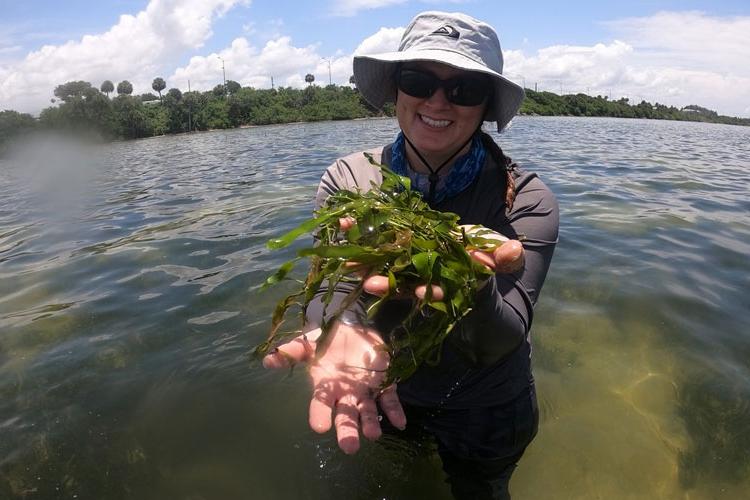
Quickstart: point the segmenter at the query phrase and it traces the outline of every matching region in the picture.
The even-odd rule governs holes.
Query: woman
[[[417,427],[434,436],[454,495],[458,498],[509,498],[508,482],[518,460],[536,432],[538,415],[531,367],[529,331],[535,304],[547,272],[558,235],[558,210],[555,198],[535,174],[521,172],[481,128],[483,121],[496,121],[498,130],[503,129],[517,112],[523,97],[523,89],[502,76],[502,52],[493,28],[466,15],[428,12],[418,15],[405,30],[398,52],[354,57],[354,75],[359,91],[376,108],[393,99],[401,132],[394,143],[371,152],[377,160],[403,175],[408,175],[433,208],[460,214],[462,224],[480,224],[513,239],[492,253],[474,252],[473,257],[496,272],[478,292],[474,309],[445,341],[438,366],[421,366],[412,377],[383,391],[377,391],[389,359],[380,346],[381,334],[398,325],[405,309],[402,301],[395,300],[382,309],[372,325],[359,324],[363,304],[357,304],[334,324],[325,354],[310,364],[313,392],[309,415],[310,426],[319,433],[328,431],[334,421],[340,447],[348,454],[359,449],[359,433],[372,440],[382,433],[377,405],[395,428]],[[365,190],[383,180],[378,169],[369,164],[361,152],[338,160],[323,174],[316,201],[319,207],[337,189]],[[308,309],[308,333],[284,345],[264,359],[265,367],[278,367],[311,359],[323,312],[319,302]],[[388,287],[379,276],[367,278],[364,289],[373,295],[384,294]],[[335,296],[341,299],[348,290],[337,288]],[[423,297],[426,287],[417,287],[415,294]],[[344,230],[352,222],[341,220]]]

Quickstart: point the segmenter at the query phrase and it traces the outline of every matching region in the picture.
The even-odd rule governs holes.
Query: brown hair
[[[515,181],[513,175],[513,171],[517,168],[517,164],[509,157],[505,155],[499,146],[490,135],[485,132],[480,130],[480,138],[485,148],[490,154],[497,165],[504,171],[506,180],[505,193],[505,202],[507,211],[511,211],[516,195],[516,190]]]

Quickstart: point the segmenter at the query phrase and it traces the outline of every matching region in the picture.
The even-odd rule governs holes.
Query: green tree
[[[133,86],[132,85],[129,81],[125,80],[121,81],[123,82],[118,83],[117,88],[117,93],[120,95],[128,95],[132,94],[133,90]]]
[[[171,88],[167,93],[167,95],[176,101],[180,101],[182,98],[182,93],[179,89],[175,88]]]
[[[241,88],[241,86],[238,82],[231,80],[227,80],[226,83],[225,88],[226,86],[226,92],[230,95],[236,94]]]
[[[158,77],[153,80],[152,85],[152,89],[157,92],[158,92],[159,96],[159,99],[162,103],[162,96],[161,91],[165,89],[166,87],[166,83],[164,79],[160,77]]]
[[[163,104],[167,111],[167,130],[171,133],[175,133],[187,131],[192,129],[189,117],[190,110],[183,101],[183,94],[178,88],[171,88],[164,97]],[[192,94],[188,92],[186,95]]]
[[[77,98],[82,98],[98,91],[92,87],[91,83],[83,81],[71,81],[57,86],[54,90],[54,95],[64,102],[68,102]]]
[[[142,111],[144,119],[148,125],[148,129],[149,135],[163,135],[169,132],[169,110],[164,106],[146,105],[148,106],[143,106]]]
[[[306,74],[305,79],[309,86],[310,85],[314,82],[315,78],[313,74]]]
[[[151,135],[149,123],[147,122],[143,104],[138,97],[133,97],[124,93],[120,93],[113,101],[113,105],[115,118],[118,128],[118,135],[126,139],[132,139]]]
[[[104,93],[109,97],[109,93],[113,92],[114,91],[114,87],[113,83],[109,80],[106,80],[101,84],[100,91]]]
[[[0,111],[0,156],[4,153],[11,139],[22,135],[32,131],[37,127],[37,120],[29,114],[23,114],[10,110]]]
[[[228,105],[227,100],[219,98],[211,98],[204,105],[200,106],[195,114],[196,127],[202,130],[215,129],[223,129],[231,126],[228,114]]]

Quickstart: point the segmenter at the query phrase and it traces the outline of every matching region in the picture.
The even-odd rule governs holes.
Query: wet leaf
[[[409,179],[397,175],[368,156],[368,160],[382,170],[383,182],[364,193],[345,190],[334,193],[312,218],[267,245],[272,249],[284,248],[300,237],[315,232],[316,244],[299,251],[296,259],[285,263],[265,281],[264,288],[283,280],[301,258],[311,258],[310,269],[301,289],[281,300],[275,309],[268,339],[254,350],[259,357],[297,333],[280,331],[280,327],[291,306],[300,305],[300,329],[308,306],[312,300],[322,300],[326,316],[318,342],[318,355],[325,349],[332,324],[348,309],[359,301],[370,320],[377,315],[381,306],[395,296],[424,284],[438,284],[444,290],[445,300],[434,301],[430,285],[423,300],[413,299],[408,313],[391,332],[381,332],[391,360],[384,384],[407,378],[423,363],[435,363],[439,360],[440,346],[459,321],[471,311],[477,289],[492,272],[472,259],[466,248],[489,251],[501,244],[503,237],[481,226],[459,226],[457,214],[432,210],[411,187]],[[384,298],[363,295],[362,279],[369,274],[387,275],[389,291]],[[345,215],[357,221],[347,233],[340,231],[339,219]],[[349,290],[336,311],[330,310],[336,290]]]

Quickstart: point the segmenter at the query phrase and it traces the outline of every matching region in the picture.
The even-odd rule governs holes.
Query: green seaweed
[[[298,290],[281,300],[274,311],[268,339],[255,348],[254,354],[259,357],[300,332],[280,330],[291,307],[297,305],[302,323],[307,306],[319,292],[324,281],[329,282],[321,300],[327,308],[339,283],[349,283],[352,288],[337,311],[327,311],[329,319],[323,323],[316,350],[318,356],[323,352],[333,323],[348,308],[363,297],[367,303],[366,318],[360,318],[365,325],[385,302],[396,297],[412,296],[411,309],[398,327],[384,334],[384,346],[391,358],[384,385],[407,378],[424,362],[435,363],[439,358],[439,347],[459,321],[471,311],[477,290],[493,272],[470,257],[468,250],[491,250],[503,243],[494,231],[476,225],[465,231],[457,214],[430,209],[418,191],[412,190],[409,179],[398,175],[366,155],[382,172],[383,182],[364,192],[341,190],[331,195],[324,206],[315,212],[315,216],[279,238],[271,240],[267,245],[272,249],[285,248],[300,236],[315,231],[317,241],[314,246],[300,250],[297,258],[284,264],[265,281],[263,289],[283,280],[301,258],[310,258],[311,264],[307,277]],[[385,296],[376,298],[365,294],[362,284],[365,278],[374,275],[388,276],[389,290]],[[431,286],[422,300],[413,295],[413,290],[420,285],[438,285],[445,292],[442,300],[434,299]],[[341,217],[351,217],[356,222],[347,232],[340,229]]]

